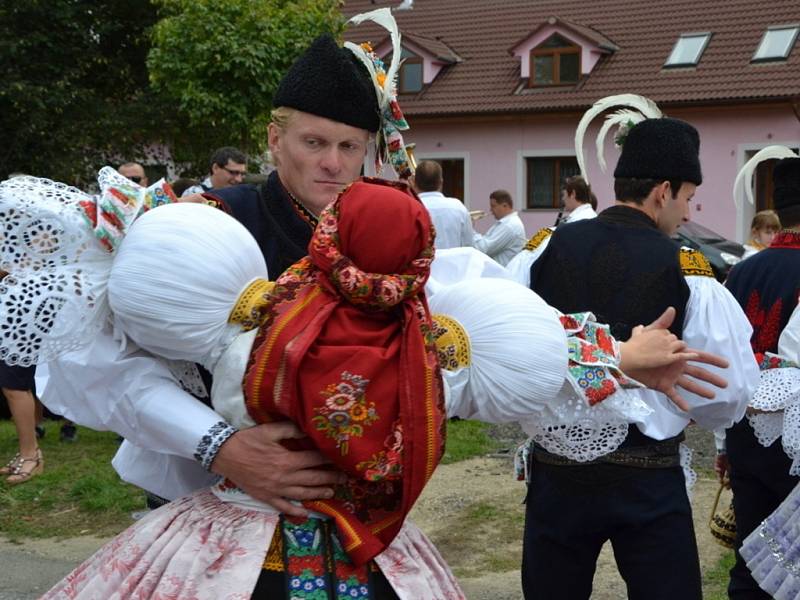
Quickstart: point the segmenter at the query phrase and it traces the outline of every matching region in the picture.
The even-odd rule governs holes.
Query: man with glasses
[[[149,182],[143,167],[141,164],[134,162],[129,162],[119,166],[118,171],[120,174],[134,182],[144,187],[148,186]]]
[[[214,151],[210,159],[210,169],[209,174],[200,185],[187,188],[181,196],[185,198],[190,195],[206,192],[212,189],[217,190],[240,184],[247,173],[246,166],[247,159],[244,153],[234,147],[221,147]]]

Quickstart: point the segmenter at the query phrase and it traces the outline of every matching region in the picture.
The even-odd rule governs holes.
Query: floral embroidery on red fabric
[[[315,409],[316,416],[311,419],[317,430],[325,432],[325,436],[335,440],[336,446],[343,456],[348,454],[350,437],[361,437],[364,432],[364,427],[369,426],[379,419],[374,403],[366,399],[366,390],[369,380],[346,371],[342,373],[340,382],[330,384],[321,391],[321,395],[325,398],[325,405]]]
[[[791,230],[782,230],[776,235],[769,248],[789,248],[800,249],[800,232]]]
[[[761,307],[761,296],[757,290],[753,290],[748,298],[745,308],[745,313],[753,328],[753,334],[751,338],[751,345],[754,352],[762,352],[771,351],[776,349],[781,331],[781,317],[783,302],[780,298],[770,307],[768,311]]]
[[[388,479],[398,480],[402,475],[402,453],[403,447],[402,424],[397,420],[393,426],[393,433],[387,437],[385,443],[386,449],[380,451],[372,456],[369,460],[358,463],[356,468],[364,471],[364,479],[371,482],[376,482]]]

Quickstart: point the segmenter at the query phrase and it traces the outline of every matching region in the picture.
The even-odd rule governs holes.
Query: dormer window
[[[530,51],[531,76],[529,83],[529,87],[574,84],[578,82],[581,71],[581,47],[558,34],[554,34]]]
[[[697,65],[709,41],[711,34],[707,32],[705,33],[700,33],[682,34],[677,41],[663,67],[693,67]]]
[[[787,59],[798,36],[798,31],[800,31],[800,25],[793,25],[789,26],[770,27],[764,34],[757,50],[750,62],[755,62],[778,61]]]
[[[422,90],[423,84],[423,58],[402,47],[402,52],[401,57],[403,61],[399,70],[398,83],[398,92],[401,94],[416,93]]]

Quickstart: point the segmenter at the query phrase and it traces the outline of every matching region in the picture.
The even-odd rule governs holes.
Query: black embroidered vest
[[[288,267],[308,254],[307,248],[311,238],[315,224],[313,217],[291,198],[279,180],[277,172],[272,172],[265,183],[258,185],[240,185],[213,191],[207,195],[220,200],[232,215],[246,227],[256,240],[265,258],[270,279],[274,280]]]
[[[556,230],[547,249],[531,268],[531,288],[547,302],[564,313],[592,311],[599,321],[609,325],[614,336],[622,341],[629,339],[633,327],[651,322],[671,305],[677,310],[676,318],[670,330],[681,337],[689,291],[680,266],[678,246],[656,228],[656,224],[643,212],[626,206],[616,205],[602,212],[597,218],[563,225]]]
[[[778,234],[771,246],[736,265],[731,271],[725,285],[735,297],[745,312],[753,328],[751,343],[754,352],[776,352],[779,337],[797,304],[800,291],[800,233],[785,231]]]

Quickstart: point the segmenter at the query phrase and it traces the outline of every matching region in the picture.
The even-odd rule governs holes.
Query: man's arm
[[[214,411],[181,389],[167,367],[157,359],[140,350],[122,351],[109,332],[104,332],[86,349],[72,353],[50,364],[51,375],[42,400],[49,408],[80,424],[96,429],[115,431],[140,448],[197,461],[198,465],[230,479],[253,496],[291,515],[303,516],[307,511],[286,501],[284,497],[300,500],[330,497],[333,484],[340,482],[344,475],[327,469],[328,460],[317,451],[289,452],[278,443],[281,439],[300,437],[299,431],[289,423],[264,424],[237,432]]]
[[[515,238],[515,235],[511,228],[506,226],[502,222],[493,227],[484,235],[474,232],[473,235],[473,244],[475,248],[490,256],[495,256],[502,250],[512,245]]]
[[[474,232],[471,219],[468,211],[465,206],[462,211],[460,211],[461,230],[460,235],[460,246],[465,247],[472,247],[474,243],[473,240]]]

